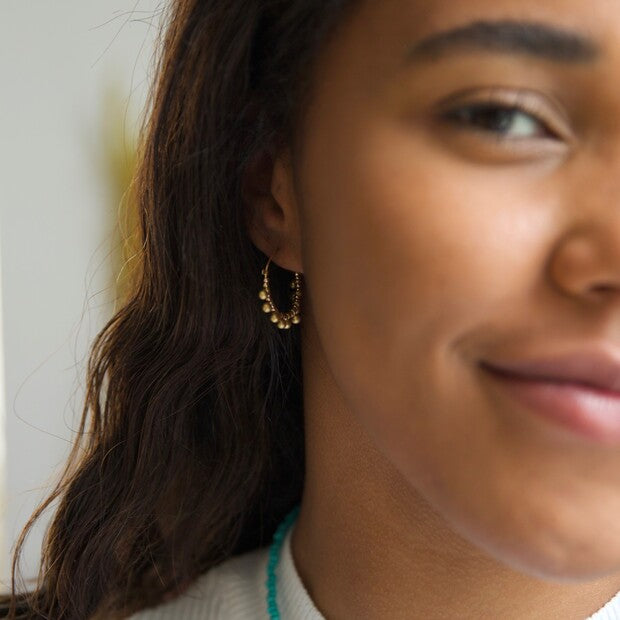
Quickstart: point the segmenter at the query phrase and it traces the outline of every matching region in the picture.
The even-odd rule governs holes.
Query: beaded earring
[[[271,314],[270,320],[281,329],[290,329],[292,324],[299,324],[301,320],[300,311],[301,287],[301,274],[295,272],[294,278],[290,285],[294,292],[291,296],[293,302],[292,308],[289,312],[283,313],[278,310],[275,305],[272,298],[269,286],[268,271],[271,258],[269,258],[266,267],[261,270],[263,277],[263,287],[259,293],[259,298],[265,301],[262,307],[263,312]]]

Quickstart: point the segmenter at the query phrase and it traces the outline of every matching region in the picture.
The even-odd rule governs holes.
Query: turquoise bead
[[[265,584],[267,591],[267,610],[271,620],[279,620],[281,618],[277,604],[277,595],[275,570],[279,559],[280,549],[287,532],[294,522],[297,517],[301,505],[296,505],[286,516],[278,526],[273,536],[273,540],[269,550],[269,558],[267,568],[267,577]]]

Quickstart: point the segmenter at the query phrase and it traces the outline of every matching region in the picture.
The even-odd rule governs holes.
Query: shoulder
[[[259,620],[268,617],[266,613],[266,592],[265,585],[268,556],[268,547],[263,547],[228,559],[202,575],[180,596],[161,605],[143,610],[131,616],[129,620],[170,620],[174,619],[203,620]]]

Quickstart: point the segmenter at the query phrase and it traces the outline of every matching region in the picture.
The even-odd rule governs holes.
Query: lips
[[[543,355],[517,359],[497,359],[480,362],[481,367],[496,373],[512,377],[537,380],[558,383],[570,383],[607,391],[620,395],[620,347],[614,347],[610,345],[599,346],[576,347],[553,354],[547,352]]]
[[[480,366],[495,382],[491,385],[499,387],[519,408],[515,409],[500,407],[501,414],[506,415],[511,411],[536,413],[539,419],[554,423],[553,427],[569,431],[571,438],[578,437],[580,441],[616,448],[620,446],[620,350],[606,345],[557,349],[552,353],[548,346],[544,355],[531,356],[480,362]],[[566,436],[563,431],[559,437],[563,442]],[[558,438],[555,432],[552,436]]]

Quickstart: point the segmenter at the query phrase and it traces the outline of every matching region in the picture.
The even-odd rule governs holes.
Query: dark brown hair
[[[139,265],[129,297],[92,343],[87,374],[87,394],[76,443],[58,484],[32,516],[17,541],[12,564],[12,594],[3,597],[3,616],[10,618],[49,618],[54,620],[122,617],[177,595],[199,575],[229,557],[268,544],[278,522],[300,500],[304,474],[304,440],[299,327],[277,330],[262,312],[258,294],[267,257],[251,243],[245,226],[242,184],[249,163],[260,153],[274,154],[283,143],[297,149],[301,123],[312,88],[312,66],[320,47],[341,20],[353,0],[179,0],[172,2],[163,22],[154,82],[141,135],[137,188],[141,246]],[[55,499],[59,502],[44,540],[42,564],[34,592],[17,592],[18,558],[32,524]],[[273,266],[270,271],[275,296],[285,289],[293,274]],[[287,297],[281,297],[279,307],[288,308]]]

